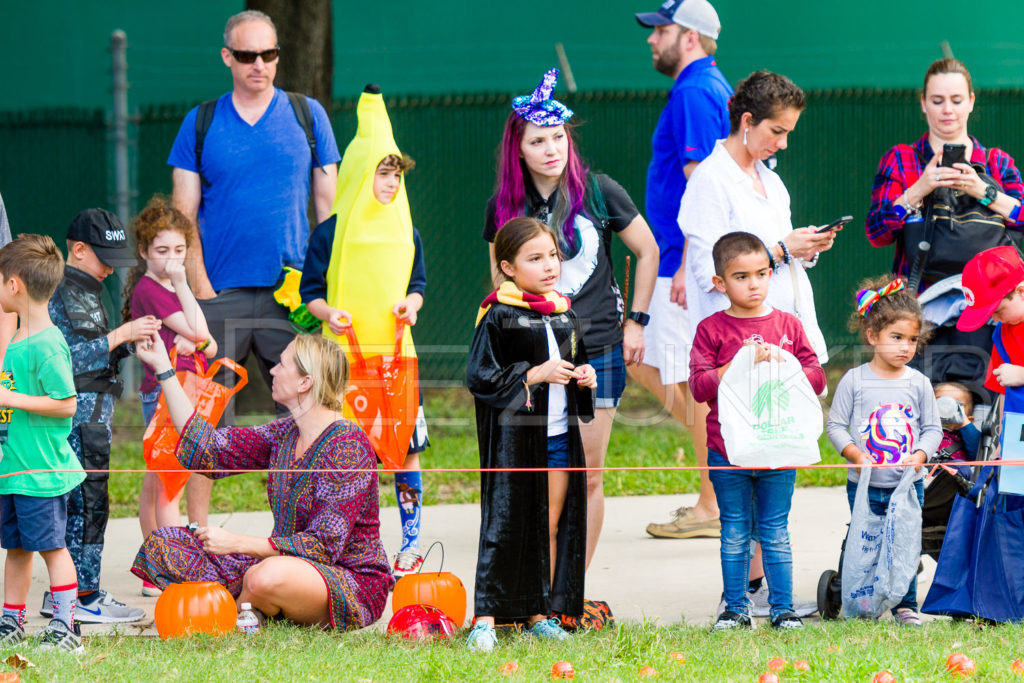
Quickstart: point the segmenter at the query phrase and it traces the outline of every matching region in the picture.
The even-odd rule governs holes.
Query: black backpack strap
[[[305,95],[298,93],[290,92],[286,92],[297,120],[305,133],[308,145],[310,149],[314,167],[319,168],[326,174],[318,157],[316,149],[316,140],[313,128],[313,120],[308,101]]]
[[[315,167],[323,169],[316,151],[316,140],[313,128],[313,119],[307,98],[302,94],[290,92],[286,93],[297,120],[305,135]],[[218,99],[203,102],[199,106],[196,119],[195,130],[195,151],[196,167],[203,185],[210,186],[209,182],[202,173],[201,158],[206,135],[212,123]]]
[[[921,250],[920,245],[908,245],[904,240],[904,250],[906,254],[909,247],[913,248],[915,256],[911,262],[911,267],[908,282],[908,290],[912,296],[917,297],[919,286],[925,270],[934,238],[935,226],[935,219],[933,212],[935,190],[923,201],[924,214],[922,218],[925,232],[923,242],[929,245],[928,250]],[[915,148],[915,155],[922,167],[922,172],[928,163],[919,150]]]
[[[209,182],[204,176],[202,172],[201,158],[206,135],[212,123],[213,118],[218,100],[214,99],[203,102],[199,105],[195,125],[195,152],[196,168],[201,180],[202,185],[209,186]]]

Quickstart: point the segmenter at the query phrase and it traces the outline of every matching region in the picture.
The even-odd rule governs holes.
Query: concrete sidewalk
[[[685,495],[607,498],[603,535],[586,580],[586,597],[608,601],[617,619],[635,620],[654,619],[661,623],[711,624],[722,590],[718,539],[653,539],[644,532],[649,521],[667,522],[673,509],[696,501],[696,494]],[[826,569],[835,568],[850,513],[844,488],[798,488],[795,493],[789,522],[793,548],[795,594],[813,601],[819,576]],[[468,597],[467,615],[472,616],[472,594],[479,528],[478,504],[426,506],[423,512],[423,549],[437,539],[445,544],[445,570],[455,573],[466,586]],[[140,596],[141,581],[128,572],[142,538],[136,519],[112,519],[107,528],[102,585],[118,599],[146,610],[148,616],[139,626],[119,625],[120,632],[155,635],[151,620],[156,599]],[[210,522],[239,533],[268,536],[273,526],[270,512],[213,515]],[[30,632],[46,624],[37,612],[48,583],[44,563],[37,558],[29,602]],[[393,507],[381,509],[381,534],[389,556],[398,551],[401,539],[398,509]],[[924,600],[936,565],[926,557],[924,573],[919,576],[918,596]],[[436,548],[424,568],[436,572],[441,560]],[[86,636],[112,630],[108,626],[83,626]],[[376,626],[383,629],[391,616],[390,605]]]

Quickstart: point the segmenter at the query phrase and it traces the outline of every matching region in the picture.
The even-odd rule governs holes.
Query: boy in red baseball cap
[[[1016,248],[1011,246],[1003,246],[986,250],[973,257],[965,266],[962,277],[962,287],[968,305],[957,323],[958,330],[973,331],[983,326],[991,319],[997,323],[993,336],[994,347],[986,375],[985,386],[992,391],[1006,395],[1004,409],[1019,412],[1024,408],[1024,390],[1006,391],[1024,385],[1024,262]]]

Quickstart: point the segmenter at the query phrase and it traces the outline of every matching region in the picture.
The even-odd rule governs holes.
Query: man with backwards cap
[[[642,365],[629,366],[630,375],[663,401],[666,410],[690,430],[699,465],[707,465],[706,428],[707,405],[694,403],[688,389],[690,338],[682,268],[684,239],[677,221],[680,203],[688,180],[700,162],[710,154],[716,142],[729,134],[728,101],[733,91],[713,59],[720,30],[718,14],[707,0],[667,0],[657,12],[635,14],[639,24],[653,29],[647,39],[652,51],[654,69],[674,79],[667,106],[660,116],[652,141],[653,152],[648,172],[646,195],[646,212],[660,249],[659,273],[650,307],[650,319],[644,334],[646,353]],[[701,472],[700,496],[695,506],[676,509],[670,522],[648,524],[647,533],[658,538],[719,537],[721,528],[715,495],[706,471]]]
[[[111,429],[115,398],[121,395],[123,384],[118,376],[119,362],[131,352],[128,343],[147,338],[159,329],[160,321],[150,315],[111,329],[102,299],[103,281],[115,268],[136,263],[124,226],[115,215],[102,208],[82,210],[70,224],[66,234],[68,254],[63,278],[49,303],[49,316],[64,336],[70,351],[77,395],[77,407],[68,441],[86,470],[109,470]],[[78,580],[78,597],[75,613],[76,620],[83,623],[110,623],[138,621],[146,615],[143,610],[125,605],[100,588],[99,582],[105,530],[109,514],[107,474],[92,473],[68,495],[66,544],[76,568]],[[40,613],[48,617],[53,616],[53,603],[47,590]]]

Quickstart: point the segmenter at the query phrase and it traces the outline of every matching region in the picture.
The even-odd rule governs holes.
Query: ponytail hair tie
[[[869,289],[863,289],[858,292],[857,299],[857,311],[861,316],[866,318],[874,304],[883,297],[902,290],[906,287],[902,278],[896,278],[882,288],[877,290]]]

